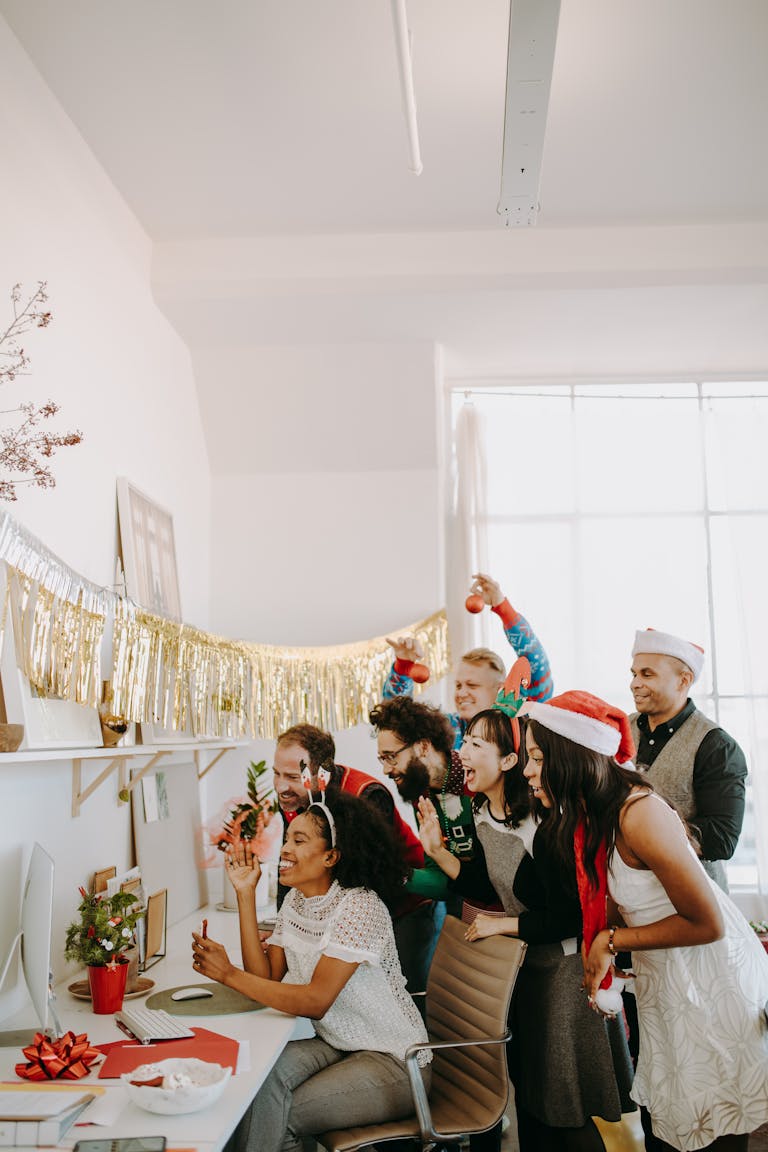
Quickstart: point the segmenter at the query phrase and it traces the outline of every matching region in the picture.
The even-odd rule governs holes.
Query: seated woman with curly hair
[[[261,868],[247,841],[228,853],[226,870],[237,896],[244,971],[232,966],[222,945],[193,933],[194,969],[272,1008],[314,1020],[315,1038],[288,1042],[233,1137],[234,1147],[243,1152],[299,1152],[303,1138],[336,1128],[396,1120],[414,1110],[403,1056],[410,1045],[427,1039],[422,1020],[406,990],[396,951],[389,907],[402,889],[405,870],[390,827],[371,806],[351,795],[338,793],[321,803],[313,803],[290,823],[280,857],[280,879],[290,890],[282,905],[265,954],[260,943],[255,894]],[[424,1052],[422,1069],[428,1089],[430,1080],[429,1054]]]

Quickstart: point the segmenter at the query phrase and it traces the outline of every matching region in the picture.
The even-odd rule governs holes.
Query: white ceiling
[[[499,192],[509,0],[408,0],[423,175],[410,175],[389,0],[0,0],[0,11],[155,245],[153,282],[158,301],[193,350],[215,345],[437,341],[445,346],[448,369],[458,374],[535,371],[542,348],[552,349],[551,371],[579,370],[574,351],[588,330],[594,370],[630,361],[637,372],[652,371],[654,354],[671,370],[749,366],[763,356],[768,274],[768,0],[562,0],[545,145],[539,221],[534,230],[504,230],[496,211]],[[730,341],[718,340],[724,283],[744,292],[728,298]],[[197,368],[203,403],[216,404],[218,380]],[[220,436],[211,456],[226,461],[232,447]],[[645,321],[661,340],[662,353],[646,335]],[[537,306],[536,293],[550,292],[547,311]],[[692,366],[690,347],[702,348],[699,363]]]
[[[418,178],[409,172],[389,0],[5,0],[0,10],[150,236],[157,240],[274,234],[497,229],[508,10],[508,0],[408,0],[413,36],[414,74],[424,171]],[[545,147],[540,226],[749,220],[768,216],[768,150],[765,146],[768,105],[768,3],[764,0],[563,0]]]

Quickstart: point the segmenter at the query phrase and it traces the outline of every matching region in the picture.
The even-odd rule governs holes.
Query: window
[[[565,385],[458,389],[450,395],[453,429],[469,402],[485,457],[485,498],[470,529],[484,544],[479,553],[514,605],[529,618],[550,654],[557,691],[581,686],[631,710],[629,683],[630,652],[635,630],[650,626],[688,637],[707,649],[705,670],[693,693],[696,704],[740,741],[749,762],[748,809],[739,848],[728,869],[732,885],[755,886],[759,873],[768,888],[768,845],[757,843],[754,829],[768,818],[768,597],[766,590],[768,527],[768,383],[706,383]],[[478,623],[476,642],[495,646],[499,637],[486,612]]]

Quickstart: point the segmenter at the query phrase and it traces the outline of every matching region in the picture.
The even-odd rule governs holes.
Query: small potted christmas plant
[[[135,925],[144,914],[135,894],[120,891],[109,897],[106,893],[90,894],[80,887],[82,900],[78,910],[80,918],[70,924],[66,932],[65,959],[79,961],[87,967],[94,1014],[109,1014],[119,1011],[122,1006],[128,969],[128,958],[123,954],[133,945]]]

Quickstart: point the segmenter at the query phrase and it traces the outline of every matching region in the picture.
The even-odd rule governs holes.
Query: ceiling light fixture
[[[423,168],[420,151],[413,80],[412,57],[412,39],[408,26],[405,0],[391,0],[391,7],[394,28],[404,114],[407,128],[410,157],[409,171],[418,176]]]
[[[497,212],[502,215],[506,226],[530,226],[535,225],[539,209],[539,193],[546,124],[561,0],[510,0],[510,10],[501,187]]]

